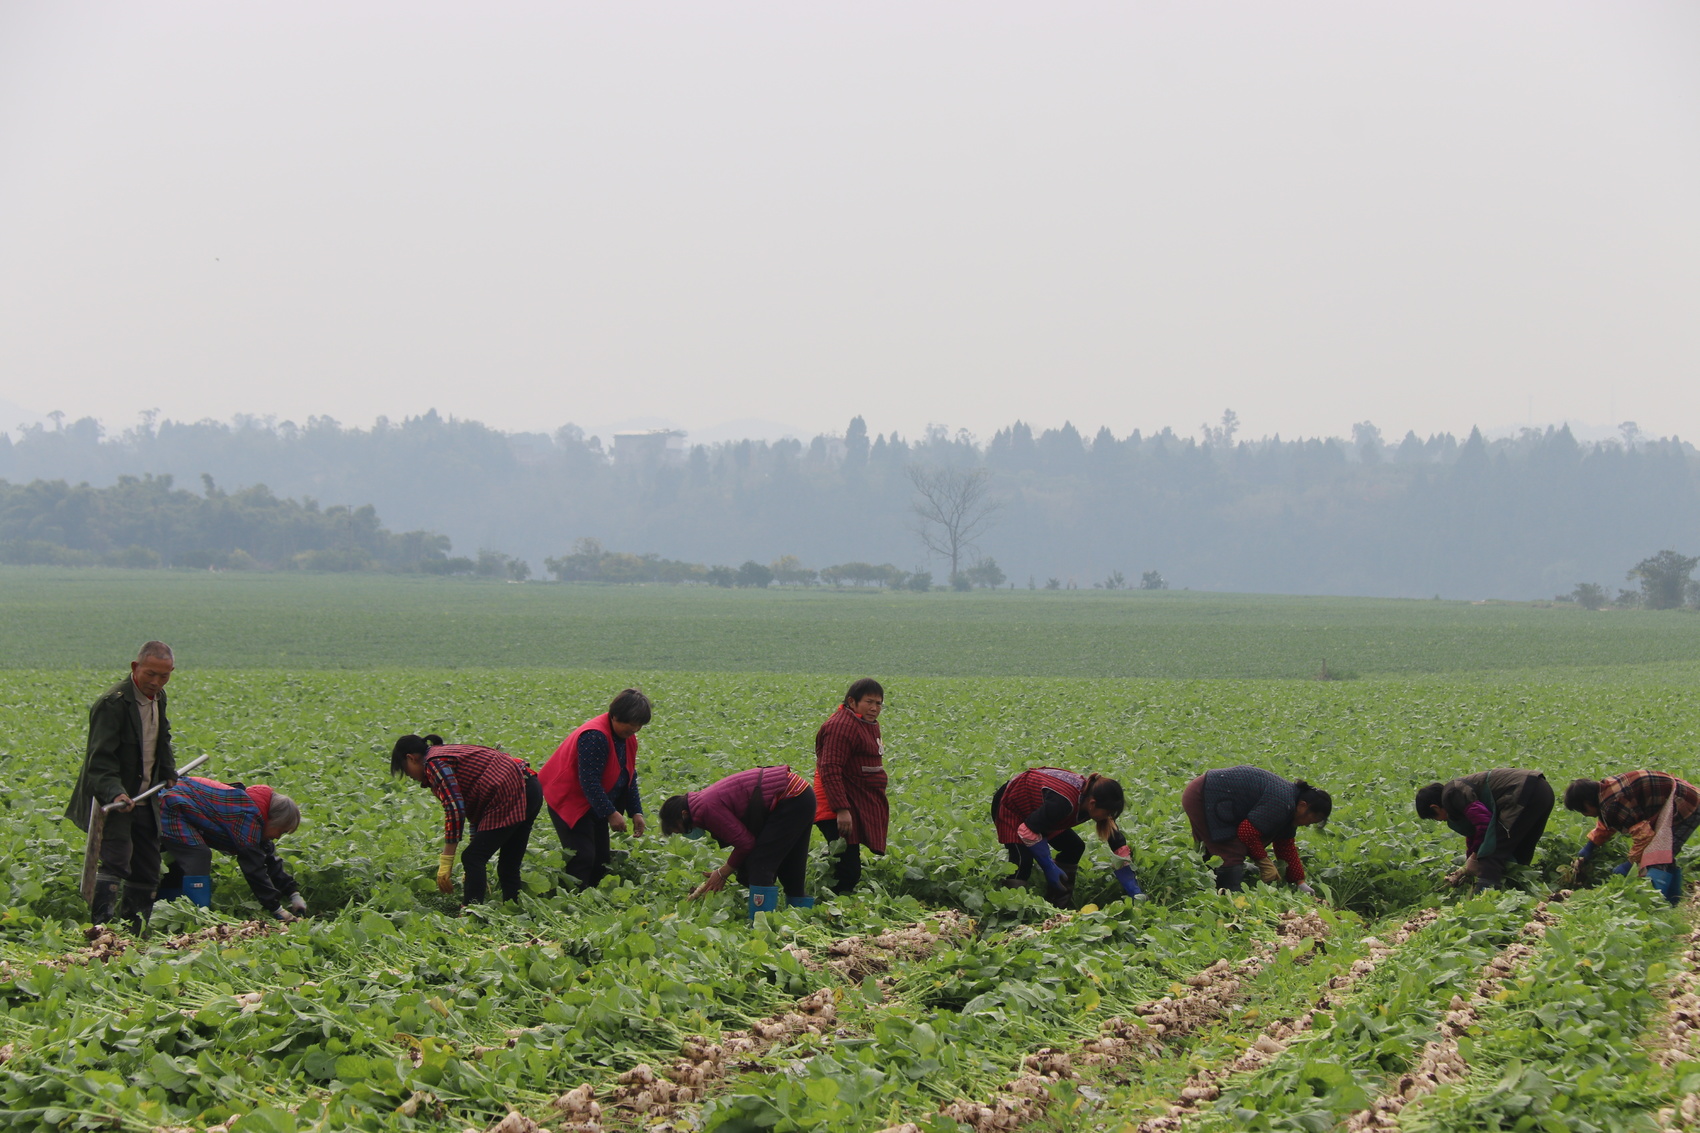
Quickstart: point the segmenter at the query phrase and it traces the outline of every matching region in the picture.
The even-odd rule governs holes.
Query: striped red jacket
[[[1081,795],[1086,783],[1086,776],[1057,768],[1037,767],[1020,773],[1010,779],[1002,792],[994,819],[998,841],[1006,845],[1017,841],[1020,826],[1036,815],[1045,804],[1044,792],[1048,790],[1062,797],[1069,805],[1068,820],[1050,828],[1033,830],[1042,838],[1050,839],[1086,819],[1081,804]]]
[[[842,704],[817,731],[815,785],[817,800],[816,821],[831,820],[839,808],[850,809],[855,826],[848,842],[865,845],[875,853],[885,854],[889,827],[888,778],[883,765],[883,746],[878,721],[867,721]]]
[[[426,782],[443,806],[445,814],[445,842],[460,843],[468,819],[480,830],[494,830],[524,821],[526,810],[525,776],[533,774],[527,762],[494,749],[473,745],[441,745],[429,749],[424,762]]]

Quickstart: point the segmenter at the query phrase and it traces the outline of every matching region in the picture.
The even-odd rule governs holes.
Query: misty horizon
[[[1627,420],[1651,434],[1700,435],[1700,8],[1674,0],[1365,6],[1330,0],[1205,5],[839,4],[512,3],[474,8],[440,2],[114,5],[67,0],[0,5],[0,398],[36,417],[57,410],[121,431],[149,408],[175,420],[324,416],[357,423],[437,412],[509,432],[654,421],[709,435],[726,424],[812,438],[858,414],[910,438],[936,422],[986,438],[1012,421],[1193,434],[1233,407],[1247,436],[1344,436],[1365,420],[1393,436],[1571,426],[1582,436],[1608,436]]]

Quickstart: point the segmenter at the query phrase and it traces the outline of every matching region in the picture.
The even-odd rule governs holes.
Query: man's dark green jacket
[[[141,695],[131,678],[126,678],[98,698],[90,708],[87,751],[79,778],[64,815],[86,831],[92,799],[107,805],[121,794],[136,795],[142,788],[142,727],[138,701]],[[177,778],[167,710],[166,694],[163,689],[157,696],[158,728],[152,784],[156,784]],[[105,837],[122,838],[128,835],[131,814],[115,811],[106,816]]]

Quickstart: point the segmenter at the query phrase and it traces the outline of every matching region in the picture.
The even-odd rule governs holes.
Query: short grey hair
[[[285,833],[294,832],[299,826],[301,817],[299,807],[292,798],[274,793],[270,801],[267,825],[276,825],[288,827]]]
[[[136,657],[137,663],[152,659],[161,659],[174,662],[174,657],[170,646],[159,640],[150,640],[142,645]]]

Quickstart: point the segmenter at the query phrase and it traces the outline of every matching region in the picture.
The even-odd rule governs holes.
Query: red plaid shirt
[[[207,846],[228,854],[260,845],[266,840],[259,808],[245,791],[213,780],[190,776],[179,779],[175,785],[159,793],[159,826],[162,839],[190,847]]]
[[[443,806],[445,813],[445,842],[460,843],[468,818],[479,830],[492,830],[524,822],[526,810],[525,777],[534,774],[527,762],[494,749],[472,745],[443,745],[428,749],[424,769],[426,782]]]
[[[1603,847],[1616,833],[1630,834],[1632,841],[1631,858],[1637,861],[1655,833],[1654,825],[1674,788],[1677,796],[1673,808],[1673,820],[1679,821],[1692,815],[1700,803],[1700,792],[1692,785],[1680,778],[1647,770],[1638,770],[1605,778],[1599,781],[1599,814],[1595,828],[1588,834],[1588,841]]]

